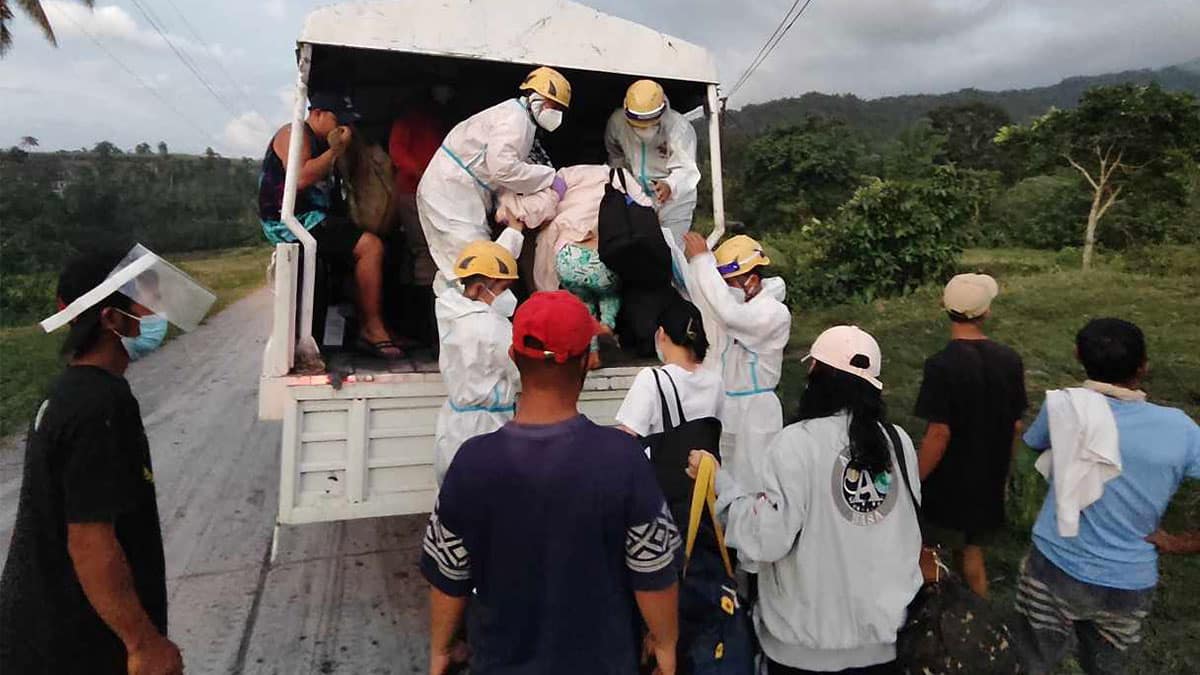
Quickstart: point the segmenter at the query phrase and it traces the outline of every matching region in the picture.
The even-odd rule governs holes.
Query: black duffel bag
[[[662,233],[657,214],[653,208],[637,204],[628,194],[624,171],[613,169],[599,208],[598,221],[598,252],[602,262],[618,276],[624,286],[653,289],[669,285],[671,280],[672,262],[671,251]],[[613,186],[614,177],[619,179],[621,191]]]

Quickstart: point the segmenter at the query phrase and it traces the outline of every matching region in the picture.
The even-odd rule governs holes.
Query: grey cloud
[[[1162,0],[1134,4],[1125,0],[814,0],[806,13],[732,103],[733,107],[813,90],[873,97],[892,94],[947,91],[964,87],[1011,88],[1052,84],[1067,76],[1173,64],[1200,56],[1200,1]],[[152,29],[122,0],[98,0],[115,33],[100,40],[195,123],[183,121],[116,66],[85,37],[64,29],[59,50],[48,47],[24,17],[17,17],[15,50],[0,65],[0,93],[12,139],[0,137],[1,148],[27,133],[39,137],[44,148],[75,148],[105,137],[123,147],[163,139],[174,149],[196,152],[209,145],[227,154],[251,153],[256,130],[274,128],[288,112],[279,94],[294,82],[294,43],[306,12],[331,0],[175,2],[238,81],[235,87],[204,57],[196,60],[212,82],[235,106],[234,116],[216,102],[168,51],[146,36]],[[586,4],[712,49],[727,89],[746,66],[794,0],[589,0]],[[173,36],[190,34],[171,11],[159,13]],[[135,25],[122,24],[112,5],[121,4]],[[139,38],[121,40],[121,31]]]

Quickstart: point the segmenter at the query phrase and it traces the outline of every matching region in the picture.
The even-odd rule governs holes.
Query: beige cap
[[[802,361],[806,361],[811,358],[838,370],[852,374],[866,381],[878,389],[883,390],[883,385],[880,379],[882,360],[881,351],[877,342],[872,336],[856,326],[841,325],[832,327],[823,332],[814,342],[809,353]]]
[[[985,274],[968,273],[957,275],[950,280],[946,286],[943,295],[943,304],[946,310],[970,319],[978,318],[987,312],[993,299],[998,295],[999,289],[998,285],[994,278]]]

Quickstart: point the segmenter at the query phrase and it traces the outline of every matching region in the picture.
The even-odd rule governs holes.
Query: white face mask
[[[493,311],[505,318],[511,318],[515,312],[518,302],[514,293],[509,289],[497,295],[490,289],[486,289],[493,299],[490,306]]]
[[[652,142],[658,134],[659,127],[656,125],[648,128],[632,127],[635,134],[638,138],[644,142]]]
[[[559,128],[563,122],[564,114],[562,110],[554,109],[544,109],[536,114],[537,124],[548,132],[553,132]]]
[[[744,289],[737,287],[729,286],[728,290],[731,296],[739,303],[746,303],[746,293]]]

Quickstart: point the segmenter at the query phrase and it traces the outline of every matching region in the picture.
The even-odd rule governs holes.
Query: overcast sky
[[[5,119],[0,147],[11,145],[27,134],[39,138],[43,149],[78,148],[106,138],[125,148],[165,140],[174,151],[198,152],[208,145],[227,155],[261,156],[269,132],[286,118],[294,72],[293,46],[307,11],[330,2],[315,0],[97,0],[93,12],[74,0],[42,0],[60,41],[57,50],[46,43],[18,8],[14,26],[15,47],[0,63],[0,107]],[[967,87],[1002,89],[1052,84],[1067,76],[1170,65],[1200,57],[1200,0],[814,0],[785,40],[730,103],[733,107],[814,90],[874,97],[905,93],[942,92]],[[787,10],[793,0],[589,0],[586,4],[710,48],[716,56],[726,88],[734,82]],[[142,7],[210,82],[217,95],[204,88],[156,31]]]

